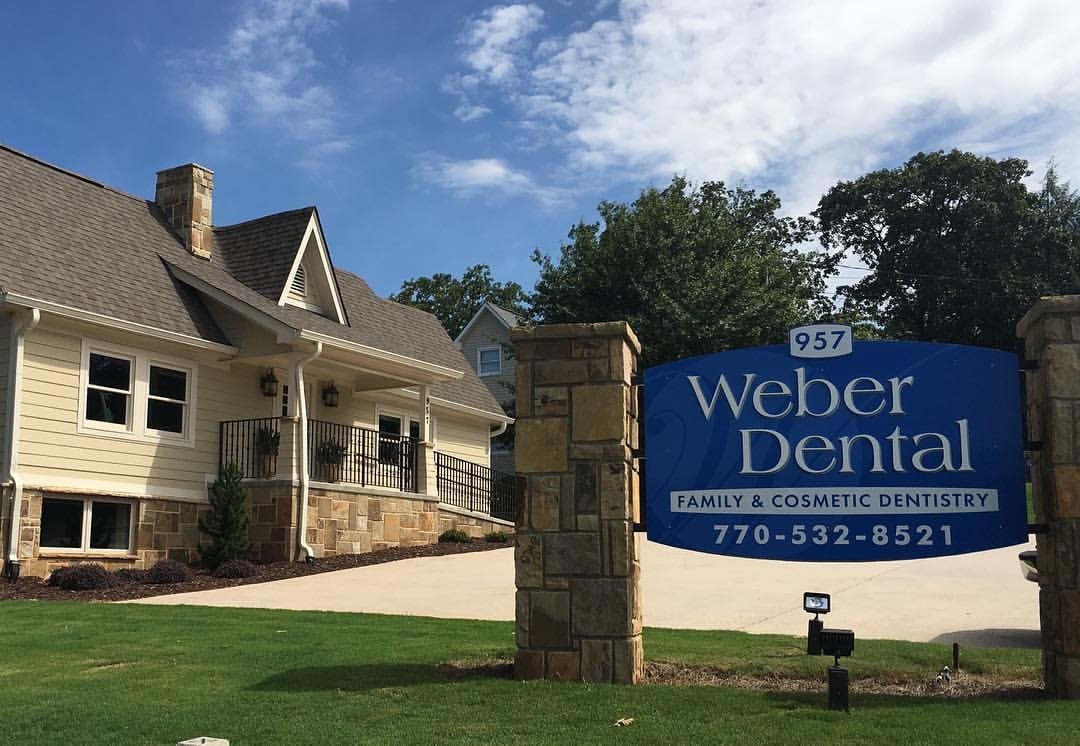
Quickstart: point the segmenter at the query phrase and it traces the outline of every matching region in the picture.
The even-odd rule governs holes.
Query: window
[[[185,430],[187,398],[187,371],[151,364],[149,368],[149,388],[147,405],[146,426],[148,430],[152,430],[182,435]]]
[[[84,341],[79,431],[151,440],[171,440],[191,444],[193,440],[192,414],[193,406],[195,367],[150,357],[138,352]]]
[[[478,362],[477,367],[478,375],[482,377],[502,374],[502,368],[501,364],[502,360],[501,348],[497,346],[495,347],[483,347],[478,349],[477,354]]]
[[[403,417],[390,414],[380,414],[378,418],[379,436],[379,461],[383,463],[397,463],[401,455],[400,442],[402,434],[402,427]],[[417,420],[409,419],[409,437],[418,441],[420,437],[420,424]]]
[[[131,403],[133,384],[133,359],[91,352],[89,358],[87,369],[87,385],[85,401],[85,419],[105,424],[118,426],[125,429],[131,421]]]
[[[94,498],[53,498],[45,497],[42,502],[41,531],[40,545],[43,550],[82,552],[129,552],[132,546],[133,504],[128,502]]]

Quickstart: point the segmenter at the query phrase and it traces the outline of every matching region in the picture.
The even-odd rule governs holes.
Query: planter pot
[[[342,469],[342,464],[338,463],[324,464],[324,472],[327,482],[335,483],[341,481]]]
[[[277,454],[259,454],[259,469],[264,479],[271,479],[275,477],[277,472]]]

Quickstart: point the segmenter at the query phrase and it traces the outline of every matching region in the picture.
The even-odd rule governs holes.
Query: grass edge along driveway
[[[1060,742],[1061,734],[1080,732],[1080,706],[1058,701],[951,700],[877,695],[853,695],[851,715],[823,710],[825,658],[807,658],[802,638],[729,632],[645,630],[646,657],[691,665],[707,665],[749,675],[764,673],[821,679],[820,691],[787,694],[703,686],[616,686],[517,681],[493,676],[447,676],[446,662],[483,663],[513,655],[513,624],[340,613],[68,603],[0,602],[0,738],[3,742],[165,744],[200,735],[225,737],[233,744],[472,743],[583,743],[619,741],[642,743],[947,743],[956,744]],[[945,645],[861,640],[848,664],[853,677],[930,677],[951,655]],[[1039,676],[1037,650],[966,650],[963,664],[972,671],[1032,680]],[[613,725],[619,718],[634,718],[627,728]]]

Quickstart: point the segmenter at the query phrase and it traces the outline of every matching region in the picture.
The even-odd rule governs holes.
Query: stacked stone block
[[[317,557],[363,553],[390,547],[436,544],[440,533],[456,527],[477,539],[492,531],[511,533],[514,529],[502,522],[471,515],[461,515],[440,506],[436,497],[369,494],[353,490],[312,488],[309,492],[307,538]],[[97,562],[111,569],[150,567],[161,558],[193,564],[199,563],[198,545],[205,537],[199,533],[198,521],[209,509],[208,505],[182,501],[145,499],[136,501],[136,521],[133,552],[126,554],[73,554],[40,549],[42,491],[30,489],[24,491],[21,509],[19,555],[22,575],[47,577],[55,568],[81,562]],[[300,554],[296,543],[298,487],[286,481],[260,480],[244,485],[248,495],[250,554],[258,562],[296,560]],[[0,518],[0,529],[6,531],[7,516]],[[65,493],[49,492],[60,498]]]
[[[517,360],[515,452],[519,474],[526,476],[526,492],[518,507],[516,549],[516,675],[523,680],[541,678],[631,684],[640,681],[643,664],[639,545],[632,528],[638,516],[638,480],[632,450],[637,441],[636,397],[632,384],[641,347],[631,329],[623,322],[596,324],[552,325],[512,331]]]
[[[1047,531],[1036,535],[1045,686],[1049,695],[1080,700],[1080,296],[1043,298],[1020,322],[1016,332],[1024,340],[1026,357],[1038,365],[1027,373],[1027,438],[1042,444],[1035,454],[1032,480],[1036,523],[1046,524]]]

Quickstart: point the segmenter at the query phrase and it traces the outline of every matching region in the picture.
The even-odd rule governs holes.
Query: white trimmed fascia
[[[436,381],[455,380],[461,379],[464,375],[462,371],[387,351],[313,331],[301,329],[296,336],[301,339],[314,342],[321,342],[325,345],[403,366],[426,373]]]
[[[489,423],[510,424],[514,423],[515,419],[504,414],[499,414],[437,397],[431,396],[432,406],[437,406],[444,410],[448,410],[484,420]],[[419,393],[408,389],[395,389],[378,392],[381,394],[419,401]]]
[[[238,348],[188,335],[100,314],[64,305],[7,292],[0,294],[0,302],[7,305],[23,308],[37,308],[44,312],[59,316],[118,330],[152,337],[162,340],[233,356],[239,352]]]

